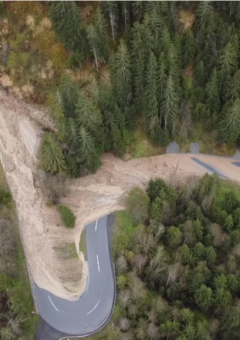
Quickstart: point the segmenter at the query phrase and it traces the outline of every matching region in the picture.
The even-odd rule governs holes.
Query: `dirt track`
[[[96,174],[73,180],[67,181],[68,195],[61,201],[71,207],[77,217],[76,228],[72,231],[64,228],[55,209],[46,207],[46,200],[43,196],[39,187],[37,173],[38,164],[37,153],[42,133],[41,126],[29,118],[43,115],[46,122],[46,115],[37,108],[18,101],[0,91],[0,154],[10,188],[16,203],[24,246],[30,269],[35,282],[41,287],[46,289],[59,296],[69,299],[74,299],[85,290],[87,272],[81,253],[77,259],[64,261],[59,258],[56,248],[62,247],[67,243],[75,242],[77,250],[81,232],[86,224],[105,214],[124,207],[124,197],[129,190],[135,186],[145,187],[149,179],[160,177],[171,183],[183,181],[190,175],[202,176],[206,170],[191,160],[191,155],[166,155],[124,162],[106,153],[102,158],[102,165]],[[239,181],[240,169],[231,164],[231,159],[199,155],[194,156],[213,166],[220,172],[231,179]]]

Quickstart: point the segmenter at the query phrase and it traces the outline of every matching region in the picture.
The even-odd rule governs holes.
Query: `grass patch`
[[[78,258],[78,256],[76,248],[75,243],[67,243],[60,247],[55,247],[54,250],[56,250],[60,258],[64,260],[68,260],[76,258]]]
[[[80,239],[79,248],[80,250],[84,255],[85,260],[87,260],[87,256],[86,243],[86,229],[85,227],[81,234]]]
[[[200,153],[207,154],[211,154],[219,156],[232,156],[234,155],[236,151],[236,147],[230,147],[226,144],[218,141],[218,133],[214,130],[210,132],[205,129],[202,124],[198,123],[194,127],[191,134],[192,135],[189,139],[190,142],[200,142],[201,144]]]
[[[112,233],[113,255],[115,257],[126,250],[128,245],[135,230],[135,227],[134,227],[130,216],[128,211],[124,210],[125,211],[121,211],[115,212],[115,221],[114,228]]]
[[[144,130],[143,121],[139,120],[136,125],[139,127],[137,129],[133,131],[133,140],[130,147],[128,148],[127,152],[123,158],[126,161],[131,159],[135,159],[139,158],[148,157],[159,155],[166,153],[166,148],[164,147],[158,147],[154,146],[150,140],[148,138]]]

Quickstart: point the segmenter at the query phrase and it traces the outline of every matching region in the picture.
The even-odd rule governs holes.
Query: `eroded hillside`
[[[34,120],[42,121],[45,126],[53,127],[52,123],[46,114],[37,107],[26,104],[1,90],[0,95],[0,152],[2,163],[6,173],[7,179],[17,207],[19,217],[21,233],[30,270],[33,278],[39,286],[46,289],[59,296],[69,299],[74,299],[84,291],[87,273],[82,254],[71,259],[63,259],[57,250],[63,248],[68,244],[76,243],[77,251],[81,232],[88,223],[112,211],[124,208],[124,196],[132,187],[137,186],[144,188],[150,178],[162,177],[173,185],[185,180],[188,176],[193,175],[201,176],[206,171],[191,160],[191,155],[166,155],[124,162],[109,154],[105,154],[102,158],[102,165],[96,173],[82,178],[67,180],[67,195],[60,200],[69,206],[77,217],[75,230],[71,230],[64,228],[55,207],[48,208],[46,198],[41,191],[38,178],[39,169],[38,152],[42,134],[42,126]],[[231,164],[231,160],[199,155],[198,157],[214,166],[225,175],[234,180],[239,180],[239,169]]]

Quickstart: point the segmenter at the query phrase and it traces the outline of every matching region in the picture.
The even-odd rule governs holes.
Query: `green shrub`
[[[11,193],[3,189],[0,189],[0,204],[8,204],[12,201],[12,197]]]
[[[59,209],[61,216],[62,221],[67,228],[73,228],[75,225],[75,220],[76,218],[72,211],[66,206],[64,205],[59,205],[58,209]]]

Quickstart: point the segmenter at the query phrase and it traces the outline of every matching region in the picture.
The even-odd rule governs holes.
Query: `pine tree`
[[[77,148],[79,144],[78,128],[78,124],[76,123],[74,119],[70,118],[69,118],[67,126],[67,140],[69,147],[70,150],[68,151],[75,152],[76,152]]]
[[[101,11],[100,8],[97,8],[95,17],[94,19],[95,25],[92,24],[88,26],[87,30],[88,36],[89,46],[93,53],[95,61],[95,65],[97,70],[99,69],[99,62],[100,60],[104,62],[106,62],[108,58],[108,47],[107,36],[106,25],[105,20]]]
[[[134,73],[134,87],[135,103],[137,111],[142,110],[143,105],[144,85],[144,81],[147,63],[149,58],[148,58],[151,47],[152,40],[151,39],[151,34],[149,28],[144,24],[135,23],[132,29],[132,54],[133,62],[132,62],[134,70],[133,75]]]
[[[166,88],[164,92],[164,100],[161,108],[160,109],[163,114],[164,120],[164,125],[165,129],[169,128],[172,133],[174,133],[176,121],[177,121],[179,113],[179,98],[175,88],[173,78],[171,74],[168,77],[166,84]]]
[[[193,32],[191,28],[189,28],[185,31],[183,39],[183,63],[185,67],[192,61],[194,60],[196,52],[196,45],[194,36]]]
[[[218,112],[220,105],[220,99],[219,95],[220,95],[219,81],[217,71],[215,67],[211,75],[210,79],[207,84],[206,87],[207,103],[212,112],[214,111]]]
[[[240,70],[238,70],[234,75],[232,78],[227,81],[226,82],[226,86],[224,86],[223,95],[224,93],[224,99],[228,101],[228,100],[233,102],[236,99],[240,97]]]
[[[131,21],[130,23],[131,17],[130,19],[131,11],[131,5],[130,1],[121,1],[122,14],[123,14],[125,30],[128,30],[130,27]]]
[[[131,6],[133,14],[134,20],[135,21],[139,21],[140,23],[143,19],[145,13],[146,1],[131,1]]]
[[[68,75],[64,75],[61,80],[60,87],[59,85],[57,96],[59,104],[62,108],[66,117],[73,117],[75,116],[75,112],[76,106],[78,99],[78,89],[76,85],[71,79]]]
[[[52,172],[53,173],[62,172],[66,170],[66,166],[64,156],[62,152],[61,148],[58,143],[55,139],[52,133],[45,133],[42,144],[41,149],[41,164],[42,168],[46,171]]]
[[[102,123],[102,117],[100,112],[98,108],[94,105],[92,101],[87,98],[83,93],[79,97],[76,108],[77,120],[80,126],[84,126],[89,131],[96,132],[99,128],[99,127]]]
[[[121,40],[117,53],[113,56],[111,68],[111,75],[113,83],[116,96],[120,105],[123,110],[126,110],[129,105],[131,100],[132,90],[132,79],[131,64],[130,55],[128,51],[127,47],[123,40]]]
[[[163,53],[161,53],[158,64],[159,65],[158,76],[158,81],[159,105],[160,109],[162,107],[164,99],[164,93],[166,88],[167,78],[166,62]],[[164,119],[163,118],[161,114],[160,116],[161,120]],[[161,125],[162,125],[162,121],[161,121]]]
[[[195,65],[195,77],[196,75],[197,82],[199,86],[204,86],[207,78],[205,64],[204,66],[204,62],[202,59],[197,65],[196,67]]]
[[[50,16],[53,22],[54,29],[66,47],[75,53],[76,52],[82,52],[86,56],[88,52],[88,44],[87,40],[86,33],[83,22],[79,13],[78,12],[78,8],[75,1],[58,1],[50,3]]]
[[[125,151],[126,147],[123,137],[120,130],[116,124],[112,124],[111,130],[112,138],[112,144],[114,153],[118,156],[123,156]]]
[[[88,159],[89,155],[92,154],[94,147],[94,143],[92,138],[90,134],[86,129],[84,126],[81,126],[79,130],[79,137],[81,146],[80,149],[81,153],[84,158],[84,159]]]
[[[87,35],[90,48],[94,56],[95,64],[97,71],[99,70],[99,55],[98,44],[99,42],[98,37],[98,33],[96,28],[95,28],[92,24],[88,26],[87,31]]]
[[[144,90],[145,94],[144,98],[145,106],[144,110],[145,116],[148,120],[152,117],[158,117],[158,96],[157,89],[158,91],[157,84],[157,64],[155,54],[154,56],[153,51],[150,55],[149,63],[148,64],[146,74],[146,82],[145,80],[146,85]]]
[[[96,11],[96,13],[95,20],[97,29],[98,37],[98,49],[100,57],[103,62],[107,62],[109,54],[108,40],[107,35],[107,26],[106,21],[104,17],[100,8],[98,7]]]
[[[239,137],[240,135],[240,100],[238,97],[233,103],[233,104],[229,106],[226,110],[224,118],[221,120],[220,125],[220,132],[222,137],[224,141],[230,145],[234,145]]]
[[[119,11],[118,2],[116,1],[108,1],[110,0],[106,1],[105,0],[104,4],[106,11],[110,19],[111,31],[112,37],[114,42],[116,40],[118,32],[119,18]]]
[[[213,8],[210,2],[211,1],[202,1],[198,3],[197,12],[197,22],[199,26],[204,26],[207,22],[213,10]]]
[[[220,57],[219,58],[219,62],[221,69],[221,75],[222,81],[226,81],[226,77],[230,77],[231,75],[237,71],[238,67],[238,63],[237,59],[238,57],[237,52],[233,45],[230,43],[228,43],[225,48],[224,48]]]

